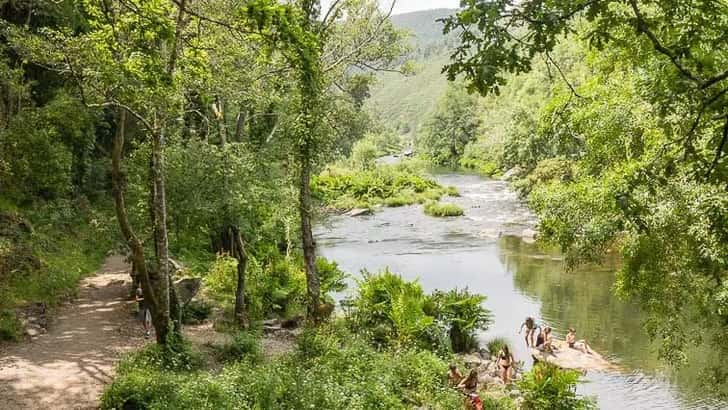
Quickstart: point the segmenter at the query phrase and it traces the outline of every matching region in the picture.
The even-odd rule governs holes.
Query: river
[[[378,271],[386,267],[408,279],[418,279],[425,290],[463,288],[488,296],[485,305],[494,314],[494,323],[480,337],[482,341],[497,336],[508,338],[515,349],[515,356],[529,367],[531,363],[524,341],[516,331],[526,316],[535,316],[540,323],[552,326],[557,337],[563,338],[568,327],[576,327],[579,338],[585,338],[592,347],[621,367],[621,371],[608,373],[590,372],[578,386],[578,393],[595,396],[601,409],[705,409],[728,408],[728,404],[706,395],[699,387],[698,371],[710,356],[702,351],[690,352],[690,364],[679,371],[673,371],[657,359],[656,346],[651,343],[641,327],[642,316],[636,304],[614,298],[611,290],[615,269],[613,265],[583,267],[567,272],[558,252],[542,250],[521,238],[524,231],[535,226],[536,219],[504,182],[465,174],[440,174],[435,176],[441,184],[456,186],[462,196],[443,200],[457,204],[465,210],[465,216],[454,218],[434,218],[424,215],[420,206],[384,208],[369,216],[357,217],[336,216],[329,218],[316,229],[318,247],[322,255],[339,263],[340,267],[355,277],[363,269]]]

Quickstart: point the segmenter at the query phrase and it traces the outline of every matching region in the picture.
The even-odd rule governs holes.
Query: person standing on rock
[[[535,321],[534,318],[529,316],[525,320],[521,325],[518,333],[521,334],[525,326],[526,330],[525,340],[528,347],[532,347],[536,346],[534,343],[534,335],[536,330],[541,328]]]
[[[145,332],[145,338],[149,338],[151,333],[151,314],[148,303],[144,300],[142,289],[140,285],[136,291],[136,300],[138,303],[139,317],[142,322],[143,327]]]
[[[498,354],[497,362],[501,370],[501,376],[504,384],[510,383],[510,375],[511,369],[514,363],[514,358],[507,345],[504,345],[502,349]]]

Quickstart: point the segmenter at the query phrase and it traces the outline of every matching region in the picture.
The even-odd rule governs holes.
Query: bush
[[[491,357],[497,355],[504,347],[508,345],[507,339],[502,337],[495,337],[486,342],[486,348]]]
[[[449,217],[460,216],[464,215],[463,209],[453,204],[447,203],[429,202],[424,205],[424,213],[431,216],[438,217]]]
[[[182,320],[184,324],[197,324],[202,322],[207,319],[210,315],[212,310],[212,306],[203,301],[193,300],[183,306],[182,315]]]
[[[219,374],[175,372],[152,366],[122,367],[117,373],[117,377],[104,393],[101,407],[105,409],[136,408],[163,409],[231,409],[235,408],[284,409],[318,408],[323,409],[372,409],[376,408],[403,409],[425,406],[432,408],[449,409],[461,408],[462,397],[442,381],[448,364],[430,352],[410,350],[390,351],[378,351],[355,335],[335,324],[317,329],[307,329],[302,336],[296,352],[265,363],[240,361],[226,365]]]
[[[20,339],[22,328],[21,330],[21,325],[16,316],[15,312],[11,310],[2,310],[0,313],[0,341],[16,341]]]
[[[246,270],[247,282],[246,294],[250,318],[261,319],[274,315],[285,317],[293,316],[304,311],[306,300],[306,280],[302,255],[272,258],[264,263],[250,256]],[[236,260],[225,255],[219,255],[217,260],[212,266],[204,279],[209,297],[226,308],[232,308],[236,286]],[[318,258],[316,263],[321,287],[322,298],[328,302],[332,302],[329,292],[342,292],[346,287],[346,275],[335,262],[328,261],[324,258]]]
[[[397,165],[379,166],[373,169],[356,171],[348,169],[336,168],[331,168],[312,179],[312,190],[315,197],[327,205],[340,209],[365,208],[380,204],[386,204],[390,206],[399,206],[416,202],[420,202],[430,199],[438,199],[444,194],[444,189],[433,180],[420,176],[416,170],[408,165]]]
[[[149,345],[139,351],[132,354],[120,362],[119,366],[119,371],[123,373],[129,370],[140,368],[153,368],[168,371],[192,371],[197,370],[201,367],[203,362],[200,353],[194,350],[189,342],[178,335],[170,334],[169,339],[165,345],[153,344]]]
[[[589,409],[595,408],[593,401],[588,398],[579,397],[575,392],[576,385],[579,379],[579,373],[571,370],[563,370],[551,364],[545,363],[537,363],[531,371],[524,374],[518,385],[524,400],[522,404],[522,409],[552,409],[556,410]]]
[[[474,332],[479,329],[486,329],[490,321],[490,312],[481,306],[486,297],[471,294],[466,290],[454,290],[447,292],[437,291],[427,296],[416,281],[409,282],[387,270],[378,274],[371,274],[366,271],[362,271],[363,279],[358,282],[358,293],[353,302],[352,324],[359,332],[368,336],[375,345],[384,346],[415,346],[445,353],[453,349],[459,352],[476,347]]]
[[[478,347],[475,337],[475,330],[485,330],[492,321],[490,312],[481,305],[487,299],[483,296],[470,294],[467,290],[454,289],[448,292],[436,291],[431,295],[429,304],[433,309],[432,314],[447,330],[452,348],[456,352],[466,352]]]
[[[455,186],[449,186],[446,188],[446,192],[448,196],[455,197],[459,197],[461,196],[459,192]]]
[[[260,362],[263,357],[262,349],[259,337],[256,333],[241,331],[234,335],[231,341],[217,348],[217,358],[222,362],[238,361],[244,359],[254,362]]]

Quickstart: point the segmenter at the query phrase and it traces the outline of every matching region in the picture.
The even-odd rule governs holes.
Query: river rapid
[[[504,182],[465,174],[440,174],[435,177],[441,184],[456,186],[462,196],[442,200],[460,205],[465,211],[465,216],[453,218],[435,218],[424,215],[420,206],[380,209],[374,215],[357,217],[337,216],[329,218],[317,226],[316,233],[319,252],[355,277],[364,269],[378,272],[386,267],[408,279],[418,279],[425,290],[465,288],[488,297],[484,305],[493,313],[494,322],[488,330],[479,336],[483,341],[495,336],[509,338],[517,360],[523,360],[529,369],[532,363],[518,328],[526,316],[534,316],[538,322],[552,327],[557,337],[562,339],[569,327],[576,327],[579,337],[587,340],[594,349],[620,366],[621,370],[609,373],[589,372],[578,388],[578,393],[595,396],[601,409],[727,409],[728,404],[711,397],[699,388],[699,371],[707,361],[714,360],[707,351],[690,352],[688,365],[677,372],[657,360],[656,346],[651,343],[641,327],[642,316],[636,304],[616,299],[612,294],[615,266],[609,263],[566,271],[561,256],[556,251],[545,251],[521,237],[536,224],[536,219]]]

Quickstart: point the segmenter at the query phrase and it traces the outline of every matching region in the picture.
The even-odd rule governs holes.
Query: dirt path
[[[129,281],[129,267],[119,255],[108,258],[97,274],[82,281],[80,285],[79,296],[72,304],[61,308],[48,332],[29,342],[0,347],[0,409],[94,409],[98,407],[98,399],[105,385],[111,381],[113,366],[122,353],[138,348],[145,342],[140,325],[132,315],[133,302],[127,300]]]

